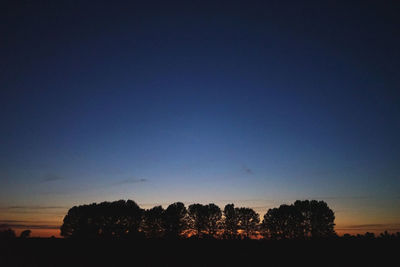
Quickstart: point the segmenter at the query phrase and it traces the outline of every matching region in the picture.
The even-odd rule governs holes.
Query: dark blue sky
[[[88,202],[131,198],[144,205],[165,204],[175,201],[224,203],[230,202],[253,207],[261,212],[272,206],[297,199],[312,198],[324,199],[336,209],[339,226],[367,224],[399,225],[400,172],[400,5],[394,1],[315,1],[241,1],[169,1],[138,3],[82,3],[78,1],[35,2],[13,3],[2,3],[0,30],[0,119],[0,220],[19,218],[12,207],[44,208],[51,204],[61,208]],[[66,211],[62,210],[57,216],[58,221]]]

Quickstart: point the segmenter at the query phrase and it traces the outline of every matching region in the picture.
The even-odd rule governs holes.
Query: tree
[[[299,200],[294,203],[294,207],[302,214],[303,218],[303,229],[305,237],[316,238],[325,238],[332,237],[336,235],[334,229],[335,224],[334,223],[335,218],[334,213],[328,206],[326,202],[322,201],[311,200],[311,201],[308,200],[302,201]]]
[[[163,224],[165,231],[165,236],[168,238],[178,238],[182,236],[183,232],[187,227],[188,224],[187,219],[187,210],[183,203],[179,202],[177,202],[168,206],[164,213],[163,214]]]
[[[20,233],[20,238],[25,239],[25,238],[29,238],[31,233],[31,230],[25,230]]]
[[[156,206],[151,209],[145,210],[142,223],[142,230],[148,238],[160,238],[164,236],[164,232],[165,232],[163,225],[163,217],[164,209],[160,206]]]
[[[235,239],[238,237],[239,223],[239,219],[238,215],[234,206],[234,204],[227,204],[224,209],[224,218],[223,223],[224,233],[224,238],[231,239]]]
[[[257,230],[258,225],[260,220],[258,215],[253,209],[249,208],[236,208],[234,212],[238,215],[239,227],[243,234],[242,234],[244,238],[250,238],[254,235]]]
[[[14,230],[10,229],[5,229],[7,230],[1,230],[0,233],[0,240],[7,240],[14,239],[16,236]]]
[[[207,208],[207,231],[209,236],[211,237],[215,237],[218,232],[219,228],[220,229],[222,214],[221,209],[216,205],[212,203],[206,206]]]
[[[191,229],[195,232],[194,234],[198,237],[202,237],[203,232],[206,228],[205,223],[205,219],[206,213],[205,206],[204,206],[200,204],[193,204],[188,207],[188,222],[190,226]]]
[[[374,233],[366,232],[363,237],[363,239],[371,240],[375,239],[375,234]]]
[[[306,201],[297,201],[291,205],[282,205],[278,208],[271,209],[264,215],[264,219],[262,225],[262,232],[265,237],[276,239],[293,239],[316,238],[326,238],[335,236],[334,225],[334,219],[335,219],[333,211],[329,208],[325,202],[312,200],[312,201],[304,200]]]
[[[222,214],[220,208],[213,203],[207,205],[197,204],[193,204],[189,206],[188,211],[189,222],[191,227],[195,232],[198,237],[215,237],[218,231]]]
[[[94,203],[90,205],[75,206],[69,210],[63,221],[63,225],[61,227],[61,235],[65,237],[84,238],[99,238],[97,237],[108,238],[137,237],[140,235],[139,228],[141,223],[143,210],[133,201],[129,200],[128,201],[120,200],[121,201],[109,202],[103,202],[99,204]]]
[[[278,208],[274,208],[269,210],[264,216],[262,224],[262,232],[264,236],[273,239],[297,239],[303,237],[303,219],[301,213],[292,205],[282,205]]]
[[[226,205],[223,212],[223,221],[221,209],[216,205],[211,203],[207,205],[197,204],[190,205],[188,211],[183,203],[177,202],[170,205],[164,210],[160,205],[144,211],[133,200],[118,200],[120,201],[96,203],[72,207],[64,218],[61,228],[61,235],[68,238],[140,238],[145,236],[149,238],[178,238],[188,236],[193,233],[200,238],[215,238],[219,236],[230,239],[239,238],[251,238],[260,232],[267,238],[280,239],[326,238],[335,236],[334,225],[335,215],[324,201],[297,201],[291,205],[282,205],[278,208],[270,209],[265,215],[261,226],[259,225],[260,219],[258,214],[251,208],[237,208],[232,204]],[[29,236],[29,231],[21,234],[21,238]]]
[[[100,220],[99,216],[95,216],[95,210],[97,204],[93,204],[89,205],[76,206],[72,207],[64,218],[63,223],[60,229],[61,231],[61,236],[67,237],[80,238],[93,238],[98,237],[101,233],[100,229],[103,223]]]
[[[394,239],[395,239],[396,235],[395,234],[391,234],[386,230],[378,236],[380,237],[378,238],[387,240]]]
[[[128,200],[125,205],[125,209],[124,216],[123,218],[126,225],[127,232],[127,236],[131,238],[140,237],[141,237],[141,235],[139,231],[140,227],[142,221],[143,211],[134,201],[130,200]]]

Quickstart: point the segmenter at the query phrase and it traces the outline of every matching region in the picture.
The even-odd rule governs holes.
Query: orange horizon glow
[[[46,228],[42,229],[37,229],[19,228],[10,228],[15,231],[16,236],[20,236],[21,232],[25,230],[31,230],[31,234],[30,237],[51,238],[50,237],[62,238],[62,236],[60,234],[60,230],[58,229],[48,228],[47,230]]]
[[[63,222],[63,219],[69,208],[60,205],[60,207],[52,207],[44,210],[26,209],[19,208],[17,209],[3,209],[0,219],[0,223],[1,229],[10,228],[14,230],[18,237],[22,231],[29,229],[32,237],[61,237],[60,232],[60,228]],[[392,210],[384,210],[379,213],[365,212],[360,212],[356,213],[352,210],[345,210],[342,203],[338,203],[330,200],[329,204],[335,212],[336,216],[335,223],[336,223],[335,230],[338,235],[351,234],[351,235],[364,234],[367,232],[378,235],[386,231],[390,233],[400,232],[400,223],[398,223],[397,217],[391,217]],[[279,203],[266,206],[262,206],[263,202],[240,203],[236,206],[248,206],[256,211],[260,216],[261,221],[268,208],[279,206]],[[142,208],[147,209],[160,204],[156,203],[147,204],[139,203]],[[218,206],[221,207],[228,203],[215,201]],[[279,201],[282,203],[290,203],[290,201]],[[194,202],[185,202],[186,206]],[[164,208],[169,203],[163,203]]]
[[[26,228],[10,228],[15,231],[16,235],[19,236],[23,230],[31,230],[31,234],[30,237],[48,238],[53,237],[59,238],[63,238],[60,234],[60,229],[49,228],[37,229],[29,229],[29,227],[24,227]],[[385,228],[379,229],[367,229],[363,230],[355,229],[343,229],[339,228],[335,230],[338,236],[342,236],[346,234],[355,235],[359,234],[363,235],[368,232],[371,233],[375,234],[377,236],[382,233],[386,231],[391,234],[393,233],[400,232],[400,229],[392,229],[386,230]],[[253,237],[252,239],[262,239],[261,235],[257,235],[257,237]],[[186,234],[188,238],[194,234]]]

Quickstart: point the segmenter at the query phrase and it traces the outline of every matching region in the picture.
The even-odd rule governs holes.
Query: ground
[[[125,241],[117,240],[72,240],[46,238],[41,239],[35,239],[3,241],[0,244],[1,252],[1,260],[0,265],[5,267],[12,266],[311,266],[396,266],[397,255],[400,242],[387,240],[341,240],[319,241],[273,241],[245,240],[235,241],[213,240],[180,240],[176,241],[160,240]]]

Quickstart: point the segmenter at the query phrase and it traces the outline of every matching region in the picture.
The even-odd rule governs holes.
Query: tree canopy
[[[227,239],[234,239],[238,238],[239,222],[239,217],[237,212],[237,208],[234,207],[234,204],[227,204],[224,209],[223,214],[224,212],[223,231],[223,237]]]
[[[99,204],[84,205],[76,207],[76,206],[70,209],[64,219],[63,224],[61,227],[61,235],[65,237],[72,237],[95,238],[97,237],[112,238],[130,237],[139,235],[139,228],[142,221],[143,210],[132,200],[125,201],[123,200],[112,202],[103,202]]]
[[[302,201],[297,201],[291,205],[282,205],[278,208],[271,209],[264,215],[264,219],[262,225],[263,233],[265,237],[275,239],[290,239],[321,238],[328,238],[335,235],[334,226],[335,226],[334,221],[335,217],[333,212],[324,201],[309,200]]]
[[[8,229],[0,230],[0,240],[7,240],[11,239],[16,238],[16,236],[15,231],[9,228]]]
[[[75,206],[70,209],[64,219],[61,229],[61,235],[68,238],[165,238],[174,239],[192,236],[199,238],[245,239],[263,236],[269,239],[293,239],[326,238],[335,236],[334,225],[335,216],[333,212],[324,201],[308,200],[296,202],[290,205],[282,205],[277,208],[268,209],[260,225],[260,215],[251,208],[243,207],[236,207],[232,204],[227,204],[223,211],[216,205],[212,203],[206,205],[202,204],[191,204],[187,209],[182,202],[173,203],[165,209],[161,206],[156,206],[150,209],[145,210],[141,208],[132,200],[120,200],[112,202],[95,203],[88,205]]]
[[[221,217],[222,217],[222,213],[219,207],[212,203],[207,205],[198,204],[194,204],[190,205],[188,210],[189,220],[191,228],[195,231],[195,234],[199,237],[215,237],[220,227]]]
[[[25,230],[20,233],[20,238],[29,238],[31,234],[31,230],[27,229],[29,230]]]

